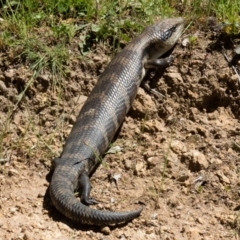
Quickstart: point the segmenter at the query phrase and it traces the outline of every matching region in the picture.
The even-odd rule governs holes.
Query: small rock
[[[120,239],[125,239],[124,232],[123,230],[119,230],[117,233],[117,237]]]
[[[170,228],[168,227],[170,226],[164,225],[160,227],[160,233],[169,232]]]
[[[190,45],[190,41],[189,38],[184,38],[181,43],[183,47],[188,47],[186,46]]]
[[[67,225],[63,223],[59,222],[57,224],[60,230],[62,231],[71,232],[71,228]]]
[[[199,98],[198,95],[190,90],[186,91],[188,92],[189,97],[195,99]]]
[[[111,231],[109,227],[106,226],[106,227],[101,228],[101,232],[106,235],[110,235]]]
[[[29,240],[33,239],[33,238],[32,234],[26,233],[24,233],[23,239],[25,240]]]
[[[39,75],[37,78],[37,80],[40,80],[48,82],[50,80],[50,76],[47,74],[41,74],[43,75]]]
[[[8,90],[4,82],[2,81],[0,81],[0,93],[2,93],[6,94],[8,91]]]
[[[121,178],[121,174],[119,173],[113,173],[112,175],[111,173],[111,177],[110,175],[111,179],[112,179],[117,183],[120,178]]]
[[[136,163],[135,168],[135,174],[139,176],[141,172],[142,174],[144,171],[144,163],[141,161],[140,161]]]
[[[217,158],[212,158],[210,161],[211,164],[216,164],[217,165],[222,164],[222,160],[221,160]]]
[[[13,69],[9,69],[9,70],[4,72],[5,77],[9,79],[12,79],[15,75],[15,71]]]
[[[230,180],[225,176],[221,170],[220,170],[216,172],[216,174],[221,182],[221,183],[226,184],[230,184]]]
[[[143,124],[143,129],[144,131],[152,133],[157,132],[164,132],[166,129],[164,125],[165,124],[163,124],[159,121],[155,119],[150,120],[146,121]]]
[[[200,240],[201,238],[199,234],[199,231],[197,229],[193,228],[191,228],[190,230],[189,228],[188,236],[189,234],[189,239],[194,240]]]
[[[14,176],[19,175],[18,171],[12,168],[8,170],[8,174],[10,177],[16,175]]]
[[[176,179],[176,180],[180,182],[185,182],[188,178],[189,180],[189,176],[187,175],[183,175],[179,177]]]
[[[221,139],[229,137],[227,136],[227,132],[223,130],[219,130],[215,135],[214,138],[217,139]]]
[[[150,95],[146,94],[144,90],[141,88],[139,88],[138,91],[136,98],[133,103],[131,112],[135,112],[134,113],[143,117],[146,117],[149,113],[150,115],[157,112],[157,109],[155,104]]]
[[[190,190],[186,187],[183,187],[182,190],[183,193],[187,195],[188,195],[189,191]]]
[[[76,105],[78,110],[80,111],[80,110],[87,99],[87,96],[81,95],[79,96],[72,99],[74,100],[72,100],[75,105]]]
[[[165,77],[174,81],[174,82],[183,83],[183,80],[180,73],[174,72],[176,73],[170,72],[172,73],[166,73]]]
[[[76,120],[76,116],[72,114],[69,116],[69,122],[70,124],[74,124]]]
[[[154,233],[155,228],[154,227],[150,227],[146,229],[146,234],[150,234]]]
[[[12,207],[9,209],[10,213],[14,214],[18,209],[16,207]]]
[[[189,164],[189,170],[191,170],[193,172],[197,172],[202,170],[208,168],[209,165],[207,160],[204,154],[203,154],[197,150],[191,150],[191,151],[183,155],[182,160],[182,161],[186,162],[187,160]]]
[[[200,126],[199,125],[196,129],[198,133],[199,134],[204,137],[206,138],[209,137],[209,131],[204,128]]]
[[[158,164],[159,164],[159,157],[151,157],[147,158],[147,167],[150,169],[154,167]]]
[[[155,211],[151,216],[152,221],[153,220],[157,219],[158,215]]]
[[[122,148],[119,146],[114,146],[110,148],[106,153],[107,154],[115,154],[119,152],[121,152]]]
[[[127,170],[131,169],[132,165],[132,161],[128,159],[125,159],[124,163],[125,165],[126,170]]]
[[[186,152],[187,150],[187,149],[184,143],[178,140],[172,140],[171,144],[170,148],[171,146],[172,151],[178,154],[181,154]]]
[[[40,193],[36,196],[39,198],[43,198],[44,196],[44,194]]]
[[[198,223],[203,224],[204,222],[204,220],[200,217],[198,217],[197,220]]]

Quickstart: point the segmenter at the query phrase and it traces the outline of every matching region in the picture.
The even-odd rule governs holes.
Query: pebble
[[[186,153],[187,151],[187,149],[184,143],[178,140],[172,140],[171,145],[171,147],[172,151],[178,154]]]
[[[199,233],[199,231],[197,229],[193,228],[189,229],[189,233],[188,231],[189,234],[187,234],[191,237],[188,239],[195,240],[200,240],[201,239]]]
[[[211,160],[210,158],[210,163],[213,164],[219,165],[222,164],[222,160],[221,160],[217,158],[212,158]]]
[[[17,208],[16,207],[12,207],[9,209],[10,213],[14,214],[17,210]]]
[[[101,232],[106,235],[110,235],[111,231],[109,227],[106,226],[106,227],[101,228]]]
[[[159,159],[160,161],[159,157],[150,157],[148,158],[147,159],[147,165],[149,169],[153,168],[154,167],[158,164],[159,164]]]
[[[182,84],[183,80],[182,77],[180,73],[174,72],[175,73],[171,72],[173,73],[166,73],[166,76],[164,77],[169,78],[173,80],[179,82],[177,83],[181,82]]]
[[[230,180],[225,176],[221,170],[218,170],[216,173],[216,174],[219,178],[220,181],[224,184],[225,183],[226,184],[230,184]]]
[[[131,169],[132,165],[132,161],[128,159],[125,159],[124,163],[125,165],[126,170],[127,170]]]
[[[194,150],[194,149],[184,154],[184,158],[185,162],[187,159],[189,162],[189,169],[194,172],[197,172],[208,168],[209,165],[207,160],[204,154],[203,154],[197,150]]]
[[[19,175],[19,172],[15,169],[11,168],[11,169],[8,170],[8,174],[10,177],[16,175],[14,176]]]
[[[9,70],[4,72],[5,77],[11,79],[15,76],[15,72],[14,69],[9,69]]]
[[[200,216],[198,219],[197,217],[197,222],[201,224],[205,223],[204,222],[204,221]]]
[[[143,173],[144,173],[145,169],[144,168],[144,163],[142,161],[138,161],[135,166],[135,174],[138,176]]]
[[[165,225],[164,225],[160,227],[160,233],[169,232],[170,228],[169,226]]]
[[[143,117],[147,115],[145,114],[152,114],[156,112],[157,112],[156,106],[150,95],[146,94],[144,90],[141,88],[139,88],[138,91],[135,101],[133,102],[132,109],[138,114],[142,115]]]

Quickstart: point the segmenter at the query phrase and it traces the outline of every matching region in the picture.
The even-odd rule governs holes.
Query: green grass
[[[9,107],[8,117],[1,123],[2,131],[0,135],[0,157],[4,156],[4,139],[8,132],[12,114],[21,104],[24,100],[27,93],[38,76],[47,72],[51,74],[50,88],[59,93],[63,92],[66,86],[66,72],[68,72],[68,64],[72,57],[70,51],[73,40],[78,41],[79,56],[74,56],[84,61],[87,55],[94,50],[95,46],[100,43],[106,44],[106,53],[113,54],[121,48],[146,26],[158,19],[181,15],[193,23],[202,18],[203,23],[208,16],[215,16],[224,26],[224,30],[227,34],[240,33],[240,19],[239,14],[240,4],[239,0],[226,1],[222,0],[209,1],[195,0],[187,0],[183,1],[171,0],[167,1],[161,0],[150,0],[146,1],[140,0],[63,0],[43,0],[39,1],[27,0],[20,1],[0,0],[0,53],[11,56],[11,61],[20,63],[29,67],[32,72],[32,77],[25,85],[23,91],[19,93],[17,101],[13,107]],[[0,63],[3,68],[8,68],[8,63]],[[48,146],[48,141],[42,145]]]
[[[194,21],[201,17],[214,16],[225,24],[225,31],[232,33],[239,33],[240,18],[239,16],[240,2],[236,0],[229,1],[219,0],[214,1],[210,0],[206,1],[196,0],[179,2],[174,0],[170,1],[156,0],[143,1],[129,0],[116,1],[110,0],[101,1],[91,0],[78,0],[58,1],[50,0],[34,1],[30,0],[16,1],[0,1],[1,6],[0,15],[2,19],[2,30],[0,36],[0,48],[10,47],[15,48],[21,46],[20,53],[26,56],[26,59],[35,67],[52,68],[50,62],[53,57],[56,65],[62,65],[68,58],[65,49],[76,35],[81,36],[79,46],[84,54],[90,51],[90,42],[106,41],[110,39],[112,44],[118,49],[121,43],[126,43],[138,32],[158,18],[184,14],[186,18]],[[43,55],[36,56],[36,50],[41,48]],[[44,38],[45,42],[35,43],[38,38]],[[59,54],[60,49],[64,54]],[[52,53],[56,50],[56,54]],[[62,60],[65,56],[65,61]]]

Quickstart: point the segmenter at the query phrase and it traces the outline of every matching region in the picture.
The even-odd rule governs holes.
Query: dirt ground
[[[69,49],[71,54],[67,74],[60,82],[63,90],[59,92],[59,87],[52,84],[53,78],[49,72],[42,73],[35,81],[31,81],[32,73],[28,65],[12,59],[10,50],[0,52],[0,108],[2,152],[0,170],[0,239],[22,240],[39,239],[45,240],[52,239],[60,240],[71,239],[99,239],[103,240],[118,239],[128,239],[149,240],[155,239],[178,240],[185,239],[198,240],[239,239],[240,232],[240,90],[237,76],[224,57],[220,48],[224,45],[226,54],[231,58],[233,47],[240,40],[222,38],[219,42],[213,32],[196,30],[192,35],[194,40],[188,48],[182,45],[188,34],[182,37],[173,52],[174,62],[164,73],[162,77],[151,84],[164,96],[158,97],[140,88],[132,108],[126,117],[117,139],[113,144],[119,151],[106,155],[103,162],[91,178],[92,188],[91,196],[97,199],[100,203],[93,208],[118,211],[136,209],[143,205],[144,209],[140,217],[127,224],[107,227],[83,226],[70,220],[58,213],[51,203],[48,193],[51,161],[61,153],[62,147],[80,109],[97,80],[98,75],[103,71],[110,58],[104,52],[104,46],[95,46],[95,52],[86,58],[79,58],[80,54],[77,48],[79,40],[76,36]],[[8,115],[15,108],[14,115]],[[21,98],[24,89],[26,90]]]

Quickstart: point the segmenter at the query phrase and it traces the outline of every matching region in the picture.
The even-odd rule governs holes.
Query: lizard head
[[[147,28],[144,32],[146,31],[149,38],[149,42],[150,50],[149,48],[150,57],[153,58],[158,58],[172,48],[176,43],[183,31],[184,27],[184,19],[179,17],[180,18],[171,18],[165,19]]]

